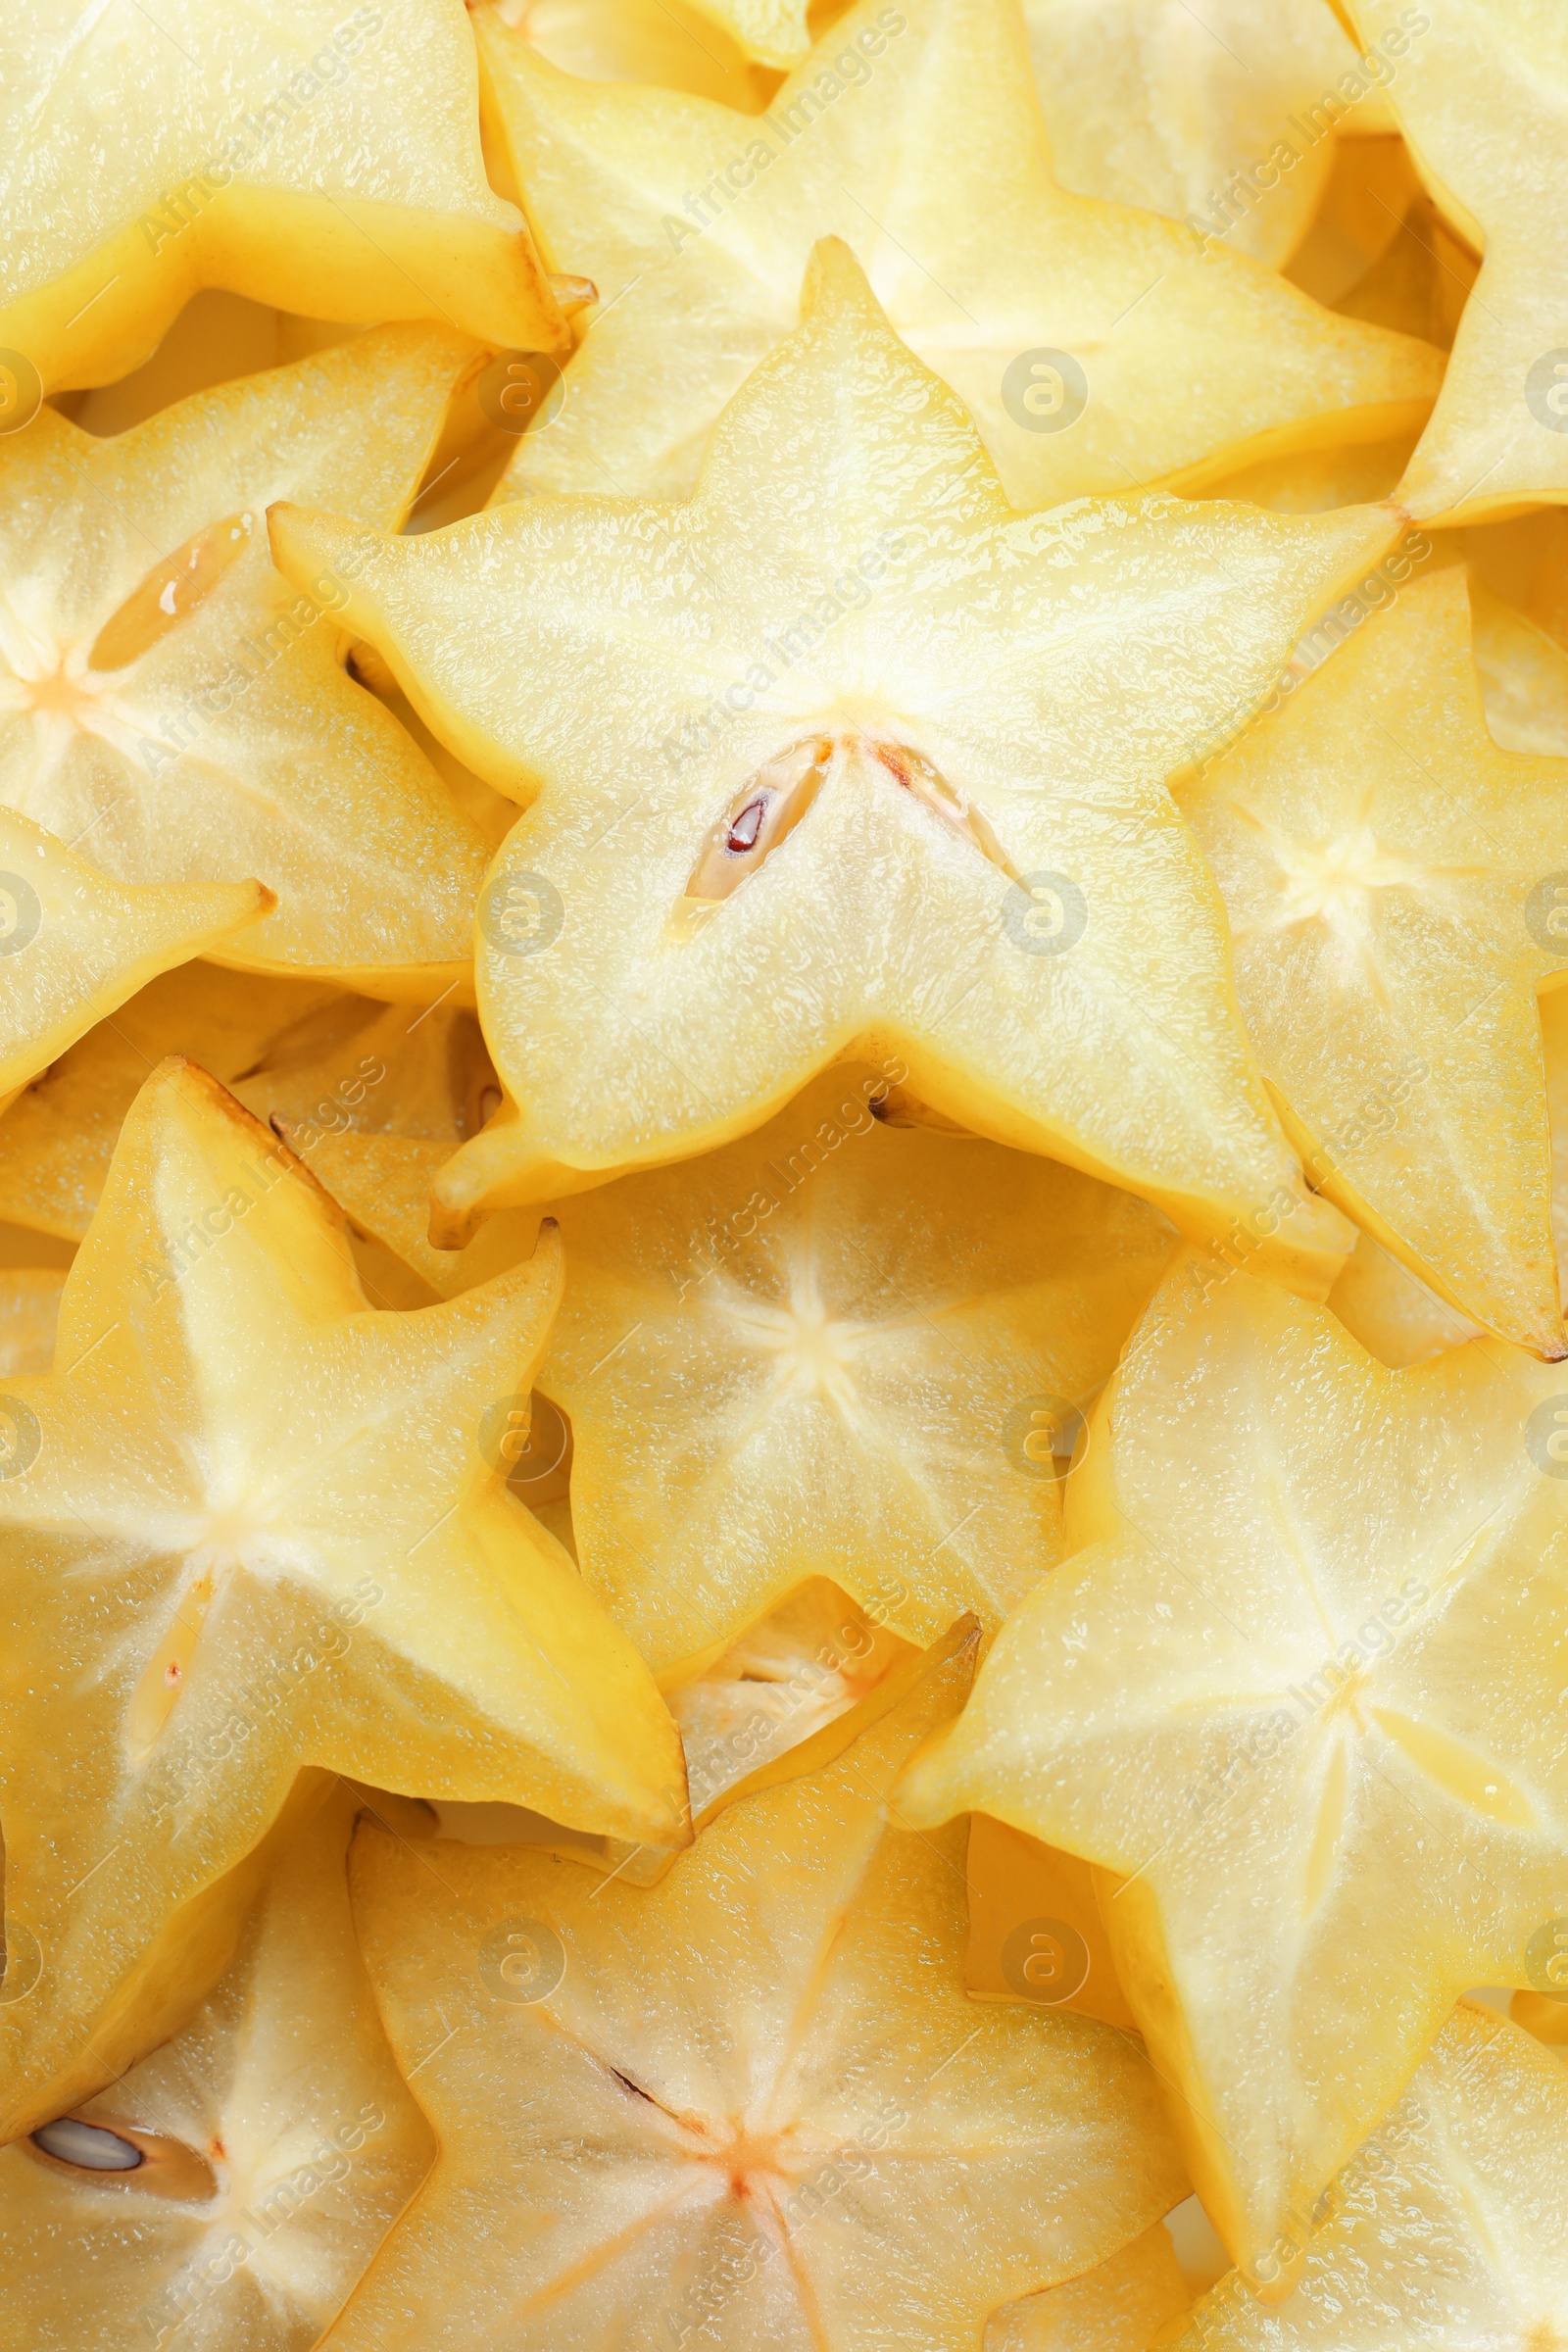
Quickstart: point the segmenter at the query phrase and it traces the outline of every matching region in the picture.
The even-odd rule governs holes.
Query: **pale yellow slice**
[[[1261,2306],[1236,2273],[1220,2282],[1158,2340],[1166,2352],[1547,2352],[1568,2338],[1568,2210],[1559,2156],[1568,2121],[1568,2079],[1559,2062],[1487,2008],[1461,2001],[1403,2097],[1324,2196],[1325,2215],[1308,2242],[1298,2285],[1282,2308]]]
[[[597,1881],[567,1861],[523,1848],[410,1847],[369,1827],[357,1838],[351,1873],[362,1941],[392,2041],[441,2143],[437,2166],[326,2340],[332,2352],[449,2352],[493,2338],[514,2352],[651,2352],[687,2328],[714,2352],[978,2352],[985,2316],[1004,2300],[1085,2271],[1148,2230],[1184,2191],[1146,2064],[1120,2036],[1084,2019],[971,2006],[961,1988],[962,1885],[959,1838],[906,1837],[883,1809],[890,1781],[914,1740],[961,1700],[962,1659],[928,1675],[903,1706],[821,1773],[732,1805],[652,1891]]]
[[[1567,1354],[1550,1224],[1550,1158],[1537,994],[1568,980],[1568,761],[1500,751],[1487,728],[1471,647],[1465,574],[1453,565],[1386,589],[1382,604],[1286,703],[1178,793],[1179,805],[1215,871],[1234,935],[1236,985],[1255,1052],[1314,1183],[1461,1314],[1546,1357]]]
[[[1160,2329],[1187,2308],[1192,2297],[1163,2223],[1078,2278],[1004,2308],[989,2321],[983,2341],[984,2352],[1147,2352]]]
[[[760,118],[663,90],[618,87],[564,76],[490,14],[475,18],[490,136],[504,148],[550,267],[586,272],[601,298],[546,424],[522,435],[497,497],[543,489],[646,497],[689,496],[710,429],[747,375],[795,326],[801,273],[817,239],[836,234],[852,246],[896,329],[969,406],[1011,501],[1027,508],[1166,482],[1191,489],[1243,461],[1418,429],[1441,381],[1441,360],[1425,345],[1333,316],[1256,262],[1157,214],[1071,193],[1055,184],[1016,0],[861,0],[824,34]]]
[[[293,1],[286,13],[232,0],[160,0],[155,11],[85,0],[33,0],[8,34],[0,113],[0,426],[57,385],[104,384],[135,368],[200,286],[225,286],[269,304],[332,319],[440,318],[477,337],[528,348],[560,348],[568,338],[518,214],[487,188],[480,153],[472,43],[462,0]]]
[[[262,881],[276,895],[276,908],[220,951],[222,959],[250,969],[302,971],[422,1003],[463,974],[487,846],[406,733],[341,667],[346,576],[317,575],[313,588],[295,594],[271,567],[263,520],[269,501],[288,494],[340,504],[368,530],[397,527],[414,496],[457,383],[479,363],[467,339],[438,327],[391,326],[286,368],[197,395],[122,435],[97,442],[46,408],[24,431],[0,439],[0,802],[52,832],[119,882]]]
[[[589,1829],[672,1842],[683,1831],[683,1772],[675,1730],[644,1665],[587,1593],[562,1548],[510,1497],[485,1443],[486,1411],[531,1376],[560,1292],[559,1245],[546,1234],[533,1262],[464,1299],[411,1314],[368,1308],[337,1211],[274,1138],[199,1070],[172,1059],[146,1085],[122,1131],[97,1215],[67,1278],[53,1372],[9,1382],[0,1403],[0,1818],[5,1822],[7,1973],[0,1994],[5,2136],[15,2136],[100,2088],[184,2022],[226,1962],[264,1849],[323,1769],[411,1792],[526,1802]]]
[[[1363,43],[1406,39],[1407,53],[1388,95],[1433,198],[1451,226],[1485,260],[1459,324],[1438,407],[1413,458],[1401,494],[1413,514],[1471,522],[1530,503],[1568,501],[1568,270],[1558,232],[1555,188],[1568,157],[1568,19],[1552,0],[1443,0],[1418,33],[1396,0],[1347,0]]]
[[[492,784],[537,806],[508,837],[486,885],[475,941],[479,1013],[507,1094],[491,1124],[441,1173],[433,1239],[461,1247],[482,1216],[715,1147],[760,1124],[821,1068],[852,1053],[903,1061],[910,1093],[959,1126],[1061,1159],[1143,1193],[1190,1233],[1229,1237],[1308,1288],[1326,1289],[1349,1236],[1336,1213],[1304,1191],[1247,1051],[1229,981],[1229,944],[1210,872],[1175,815],[1164,777],[1241,727],[1320,605],[1373,564],[1400,525],[1382,506],[1304,519],[1153,498],[1024,517],[1009,509],[962,408],[893,335],[849,252],[828,242],[814,270],[806,324],[750,378],[711,441],[700,494],[686,507],[546,498],[501,508],[419,539],[378,539],[358,574],[346,623],[375,643],[435,731]],[[271,517],[278,562],[299,580],[331,566],[360,535],[351,523],[283,506]]]
[[[1068,1487],[1069,1558],[1024,1601],[990,1652],[965,1714],[911,1767],[898,1801],[920,1823],[976,1807],[1094,1863],[1117,1971],[1159,2073],[1196,2187],[1234,2259],[1267,2292],[1287,2289],[1325,2184],[1396,2101],[1465,1985],[1538,1983],[1568,1911],[1568,1756],[1558,1705],[1568,1596],[1560,1563],[1568,1512],[1568,1376],[1488,1338],[1398,1373],[1374,1362],[1329,1313],[1238,1271],[1226,1278],[1189,1259],[1157,1293],[1096,1417],[1099,1441]]]
[[[122,2352],[129,2341],[189,2352],[309,2352],[434,2158],[430,2131],[392,2060],[355,1940],[344,1863],[358,1804],[347,1788],[337,1790],[285,1851],[244,1927],[227,1973],[180,2034],[38,2137],[0,2150],[0,2260],[5,2267],[8,2325],[32,2352]]]

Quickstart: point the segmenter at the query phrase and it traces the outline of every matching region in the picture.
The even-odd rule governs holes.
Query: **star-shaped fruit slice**
[[[441,2145],[437,2165],[325,2341],[333,2352],[503,2341],[515,2352],[638,2352],[693,2338],[720,2352],[854,2352],[897,2342],[931,2352],[977,2352],[986,2314],[1004,2300],[1085,2271],[1148,2230],[1184,2192],[1147,2063],[1126,2039],[1087,2020],[971,2006],[963,1996],[961,1835],[910,1838],[885,1810],[888,1786],[916,1740],[960,1704],[969,1659],[960,1653],[927,1674],[901,1705],[820,1773],[734,1804],[650,1891],[595,1880],[568,1861],[521,1847],[408,1846],[367,1826],[350,1859],[356,1919],[390,2038]]]
[[[1471,645],[1465,572],[1455,565],[1412,581],[1354,632],[1285,704],[1177,792],[1178,803],[1212,866],[1230,916],[1237,989],[1257,1058],[1315,1184],[1459,1312],[1546,1357],[1566,1354],[1550,1219],[1550,1152],[1537,990],[1568,981],[1568,761],[1500,751],[1487,729]]]
[[[384,0],[345,11],[338,0],[296,0],[286,12],[257,11],[240,0],[163,0],[155,13],[77,0],[40,0],[9,41],[0,115],[0,426],[22,420],[54,386],[105,384],[139,365],[198,288],[221,285],[291,312],[350,320],[442,319],[477,338],[527,349],[564,348],[567,334],[519,215],[487,187],[481,157],[472,44],[461,0]]]
[[[984,2338],[984,2352],[1148,2352],[1159,2331],[1187,2309],[1193,2297],[1164,2224],[1159,2224],[1094,2268],[1063,2283],[1005,2307],[989,2320]]]
[[[224,941],[270,910],[273,895],[257,882],[119,885],[27,819],[0,806],[0,1110],[8,1107],[30,1080],[155,976]]]
[[[539,1385],[572,1429],[572,1521],[582,1573],[662,1678],[693,1672],[808,1580],[825,1577],[903,1639],[924,1644],[965,1610],[993,1629],[1058,1553],[1061,1482],[1088,1410],[1170,1255],[1176,1237],[1157,1211],[1056,1163],[979,1141],[885,1122],[896,1092],[884,1071],[843,1065],[818,1077],[769,1125],[715,1152],[559,1203],[567,1284]],[[442,1148],[345,1132],[319,1141],[309,1163],[351,1217],[438,1287],[462,1288],[531,1249],[537,1215],[499,1215],[463,1253],[432,1250],[422,1237],[427,1188]]]
[[[346,578],[318,575],[309,590],[293,593],[271,566],[263,520],[269,501],[287,494],[340,505],[368,528],[395,528],[412,501],[456,384],[476,363],[471,344],[441,328],[393,325],[294,365],[198,394],[120,436],[96,442],[48,407],[24,432],[0,440],[0,802],[48,829],[120,882],[196,883],[256,877],[277,896],[276,909],[218,951],[221,959],[255,970],[307,969],[368,990],[429,1000],[463,971],[486,846],[422,755],[380,704],[343,671],[338,637]]]
[[[561,392],[521,439],[497,496],[546,489],[650,497],[688,496],[711,426],[746,375],[795,325],[800,275],[817,239],[833,233],[854,248],[898,331],[969,406],[1011,501],[1027,508],[1166,481],[1190,489],[1254,455],[1380,437],[1420,424],[1440,385],[1442,360],[1428,346],[1329,314],[1271,271],[1163,217],[1068,193],[1054,183],[1020,14],[1011,0],[903,0],[893,24],[879,0],[862,0],[822,37],[760,118],[670,92],[579,81],[560,74],[489,12],[475,17],[486,108],[552,267],[586,270],[601,298]]]
[[[1023,0],[1031,57],[1056,178],[1080,194],[1159,212],[1277,270],[1287,262],[1310,225],[1334,163],[1338,134],[1388,126],[1352,46],[1325,0],[1212,0],[1198,14],[1181,0]]]
[[[67,1051],[26,1088],[0,1123],[0,1220],[74,1244],[84,1238],[97,1207],[119,1130],[137,1094],[156,1065],[170,1054],[182,1054],[230,1088],[262,1064],[273,1040],[343,995],[329,984],[236,972],[205,962],[193,962],[157,977]]]
[[[1324,2217],[1308,2241],[1298,2284],[1283,2307],[1269,2308],[1232,2272],[1158,2340],[1167,2352],[1551,2352],[1568,2339],[1568,2199],[1559,2156],[1568,2125],[1568,2081],[1560,2062],[1488,2008],[1466,2000],[1456,2007],[1406,2092],[1326,2193]]]
[[[221,1969],[264,1842],[322,1767],[410,1792],[522,1802],[587,1829],[672,1842],[684,1813],[678,1740],[646,1668],[587,1593],[564,1552],[508,1494],[489,1458],[487,1416],[527,1382],[545,1341],[560,1283],[559,1244],[546,1235],[533,1262],[460,1300],[399,1315],[367,1308],[337,1212],[281,1145],[202,1072],[171,1059],[148,1082],[122,1130],[98,1213],[66,1282],[53,1373],[10,1382],[0,1402],[0,1587],[5,1694],[0,1811],[5,1826],[8,1974],[0,1990],[5,2131],[13,2136],[95,2091],[182,2022]]]
[[[1250,714],[1320,604],[1373,561],[1398,527],[1387,507],[1300,519],[1155,498],[1023,517],[1007,506],[967,415],[891,331],[848,250],[828,240],[814,266],[806,323],[750,379],[712,437],[698,497],[679,507],[552,498],[506,506],[419,539],[379,539],[357,576],[345,623],[374,642],[431,726],[487,781],[536,806],[502,846],[480,906],[475,960],[481,1018],[507,1096],[488,1127],[441,1172],[432,1239],[462,1246],[480,1216],[712,1148],[762,1123],[820,1068],[854,1052],[899,1054],[917,1098],[962,1127],[1058,1157],[1142,1192],[1190,1230],[1231,1233],[1306,1284],[1332,1279],[1348,1231],[1305,1191],[1249,1057],[1230,988],[1228,936],[1209,872],[1178,820],[1163,779]],[[271,515],[277,559],[291,577],[316,576],[361,536],[350,523],[286,506]]]
[[[1068,1492],[1069,1558],[1026,1597],[988,1656],[966,1713],[910,1770],[898,1800],[918,1823],[976,1808],[1093,1862],[1118,1974],[1163,2082],[1196,2187],[1237,2263],[1264,2289],[1287,2286],[1322,2188],[1399,2096],[1460,1991],[1474,1984],[1530,1984],[1568,1911],[1568,1736],[1559,1697],[1568,1648],[1568,1592],[1557,1556],[1568,1518],[1568,1380],[1489,1338],[1397,1373],[1371,1360],[1327,1309],[1189,1256],[1166,1277],[1097,1413],[1096,1441]]]
[[[1470,523],[1533,503],[1568,503],[1568,286],[1556,227],[1554,179],[1565,154],[1562,123],[1568,93],[1568,21],[1544,0],[1445,0],[1419,33],[1395,0],[1347,0],[1362,40],[1400,54],[1388,97],[1438,208],[1484,262],[1457,329],[1442,393],[1400,491],[1411,512],[1424,519]]]
[[[38,2347],[71,2344],[78,2352],[119,2352],[127,2343],[246,2347],[244,2352],[298,2352],[316,2342],[428,2168],[434,2153],[430,2132],[388,2048],[355,1938],[344,1865],[358,1806],[348,1789],[339,1789],[296,1836],[255,1904],[223,1980],[183,2032],[98,2095],[0,2152],[0,2252],[17,2339]]]

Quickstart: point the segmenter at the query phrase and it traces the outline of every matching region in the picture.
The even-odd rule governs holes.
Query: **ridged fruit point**
[[[285,16],[231,0],[161,0],[156,20],[75,0],[38,0],[9,39],[0,115],[0,425],[58,386],[108,383],[143,362],[198,288],[219,285],[313,318],[373,322],[402,318],[449,319],[471,335],[546,349],[564,347],[567,334],[519,215],[488,188],[481,160],[473,51],[462,0],[295,0]]]
[[[266,1858],[325,1770],[387,1788],[526,1803],[591,1830],[678,1841],[685,1812],[679,1740],[645,1666],[584,1590],[562,1547],[506,1494],[498,1409],[538,1362],[560,1288],[559,1243],[547,1233],[532,1262],[466,1298],[404,1316],[367,1306],[337,1210],[281,1145],[204,1073],[172,1058],[148,1081],[121,1134],[98,1213],[66,1281],[54,1371],[10,1382],[0,1405],[0,1579],[6,1700],[0,1812],[5,1824],[7,1974],[0,1990],[5,2136],[20,2135],[105,2084],[184,2023],[225,1964]]]

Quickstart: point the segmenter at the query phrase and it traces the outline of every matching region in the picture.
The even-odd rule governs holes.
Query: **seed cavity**
[[[34,2144],[58,2161],[97,2174],[133,2171],[146,2161],[142,2150],[129,2140],[105,2128],[67,2115],[41,2127],[31,2135]]]
[[[930,761],[909,747],[878,738],[847,734],[837,737],[816,735],[798,742],[757,770],[708,835],[670,924],[673,937],[688,938],[754,873],[804,819],[837,761],[851,753],[875,762],[894,782],[961,836],[980,855],[1014,882],[1020,877],[982,812],[951,784]]]
[[[213,1596],[213,1579],[209,1575],[192,1584],[183,1594],[171,1627],[141,1676],[130,1704],[126,1733],[131,1764],[140,1766],[157,1744],[187,1682],[192,1657]]]
[[[154,566],[99,631],[87,660],[89,668],[100,671],[120,670],[148,652],[202,604],[231,567],[257,541],[260,517],[256,512],[243,511],[214,522],[188,540],[174,554]]]

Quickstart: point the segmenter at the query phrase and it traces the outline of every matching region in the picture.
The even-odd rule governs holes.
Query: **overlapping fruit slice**
[[[760,111],[775,85],[777,76],[749,63],[742,44],[694,0],[473,0],[474,7],[495,14],[563,71],[591,79],[655,84],[713,99],[745,111]]]
[[[96,1210],[121,1124],[153,1068],[170,1054],[182,1054],[230,1087],[264,1062],[272,1040],[342,995],[329,984],[230,971],[198,961],[156,978],[66,1053],[26,1088],[0,1123],[0,1219],[74,1244],[84,1238]]]
[[[1568,1593],[1559,1562],[1568,1504],[1568,1385],[1562,1372],[1487,1339],[1399,1373],[1373,1362],[1329,1313],[1238,1271],[1227,1279],[1188,1258],[1157,1293],[1100,1409],[1104,1426],[1069,1490],[1068,1540],[1088,1543],[1027,1597],[991,1651],[965,1716],[912,1767],[899,1800],[917,1822],[975,1807],[1096,1863],[1117,1971],[1171,2098],[1172,2119],[1205,2207],[1238,2263],[1263,2287],[1287,2284],[1323,2186],[1400,2094],[1458,1993],[1469,1984],[1531,1984],[1568,1908],[1568,1747],[1558,1696],[1568,1645]]]
[[[1457,1313],[1364,1231],[1328,1296],[1327,1303],[1367,1351],[1390,1368],[1401,1368],[1482,1336],[1480,1327]]]
[[[1161,2328],[1187,2309],[1192,2297],[1165,2226],[1159,2224],[1080,2277],[1005,2307],[988,2322],[983,2352],[1147,2352]]]
[[[429,2166],[434,2150],[427,2125],[392,2060],[355,1940],[344,1863],[357,1806],[339,1789],[298,1834],[256,1902],[224,1978],[185,2031],[91,2100],[0,2152],[0,2237],[10,2325],[34,2352],[122,2352],[127,2343],[265,2352],[309,2352]]]
[[[464,966],[486,846],[409,736],[340,666],[337,622],[346,584],[324,576],[295,595],[271,568],[263,520],[268,502],[285,493],[341,504],[368,526],[395,528],[413,498],[456,383],[476,363],[470,344],[442,328],[394,325],[287,368],[197,395],[119,437],[97,443],[49,409],[0,446],[0,802],[33,819],[122,883],[259,879],[276,893],[277,908],[221,949],[221,959],[259,970],[307,967],[383,993],[433,996]]]
[[[749,381],[712,439],[698,498],[679,508],[560,499],[512,505],[417,540],[380,540],[358,575],[347,623],[373,640],[436,731],[496,786],[539,803],[503,845],[482,900],[476,947],[481,1018],[508,1095],[490,1124],[440,1174],[433,1239],[460,1245],[487,1211],[582,1188],[636,1164],[689,1155],[760,1125],[818,1069],[855,1049],[903,1058],[913,1094],[961,1125],[1060,1158],[1145,1193],[1190,1231],[1232,1232],[1305,1284],[1331,1279],[1348,1229],[1303,1189],[1248,1054],[1230,990],[1227,937],[1209,872],[1175,815],[1163,777],[1249,715],[1316,608],[1377,556],[1396,527],[1384,507],[1304,519],[1153,499],[1024,518],[1008,508],[962,408],[892,334],[844,247],[823,245],[805,324]],[[279,561],[293,577],[313,576],[357,536],[351,524],[282,507],[271,517]]]
[[[336,2352],[458,2347],[495,2336],[519,2352],[639,2352],[688,2338],[741,2352],[830,2352],[906,2342],[932,2352],[974,2352],[987,2312],[1010,2297],[1082,2272],[1149,2229],[1184,2191],[1148,2067],[1123,2038],[1086,2020],[969,2006],[961,1990],[962,1879],[957,1836],[906,1837],[882,1801],[910,1744],[959,1703],[967,1661],[951,1659],[824,1772],[732,1806],[651,1892],[601,1882],[546,1853],[435,1844],[420,1857],[371,1827],[357,1839],[350,1869],[363,1945],[392,2041],[441,2142],[437,2166],[326,2340]]]
[[[1432,195],[1447,220],[1485,261],[1460,322],[1440,400],[1410,466],[1401,495],[1417,516],[1473,522],[1530,502],[1568,502],[1568,296],[1555,222],[1554,185],[1567,156],[1562,114],[1568,95],[1568,21],[1550,0],[1446,0],[1418,32],[1396,0],[1347,0],[1363,42],[1404,48],[1388,95]]]
[[[1469,2001],[1459,2003],[1402,2099],[1325,2194],[1325,2216],[1308,2241],[1298,2285],[1281,2309],[1262,2305],[1234,2272],[1195,2306],[1185,2325],[1160,2337],[1169,2352],[1400,2352],[1418,2344],[1424,2352],[1544,2352],[1568,2339],[1568,2201],[1559,2155],[1568,2127],[1568,2082],[1560,2063],[1493,2012]]]
[[[253,881],[120,886],[57,839],[11,810],[0,807],[0,1108],[6,1107],[28,1081],[154,976],[227,939],[270,910],[273,894]]]
[[[1568,980],[1568,762],[1499,751],[1487,729],[1471,648],[1464,571],[1454,566],[1411,582],[1353,634],[1287,703],[1178,792],[1178,803],[1212,865],[1229,912],[1238,993],[1258,1058],[1315,1184],[1459,1311],[1545,1357],[1566,1354],[1550,1222],[1550,1151],[1536,991]]]
[[[286,13],[254,10],[242,0],[163,0],[155,15],[77,0],[40,0],[14,28],[0,94],[0,422],[23,420],[53,386],[106,383],[138,365],[199,286],[223,285],[296,313],[368,322],[413,318],[447,319],[470,334],[527,348],[563,348],[568,337],[518,215],[486,186],[479,143],[472,47],[461,0],[385,0],[345,10],[338,0],[296,0]]]
[[[0,1378],[48,1371],[53,1361],[60,1304],[65,1277],[64,1271],[54,1267],[6,1267],[0,1274]]]
[[[678,1741],[645,1667],[587,1594],[564,1552],[508,1496],[488,1455],[486,1414],[527,1380],[547,1333],[561,1275],[554,1236],[531,1264],[464,1299],[406,1315],[368,1310],[335,1210],[272,1136],[201,1072],[172,1059],[148,1083],[122,1131],[99,1212],[66,1282],[54,1373],[8,1383],[0,1407],[0,1573],[5,1696],[0,1813],[5,1822],[7,1973],[0,1994],[6,2131],[17,2134],[94,2091],[184,2020],[226,1959],[264,1841],[322,1766],[391,1788],[529,1803],[559,1819],[629,1838],[679,1838],[683,1808]]]
[[[1327,0],[1213,0],[1199,15],[1180,0],[1023,0],[1031,56],[1056,175],[1064,188],[1160,212],[1276,269],[1284,264],[1306,233],[1333,166],[1337,132],[1387,127],[1387,116]]]
[[[586,270],[602,300],[544,427],[523,435],[498,496],[538,488],[655,497],[689,495],[710,429],[746,375],[794,326],[800,275],[816,239],[834,233],[854,247],[900,334],[964,398],[1013,503],[1033,508],[1086,493],[1120,493],[1169,478],[1189,488],[1250,455],[1383,436],[1419,424],[1438,389],[1442,362],[1427,346],[1332,316],[1270,271],[1162,217],[1067,193],[1054,183],[1020,15],[1010,0],[862,0],[826,33],[760,119],[665,91],[609,86],[564,77],[489,12],[475,18],[490,135],[506,144],[534,227],[552,267]]]

